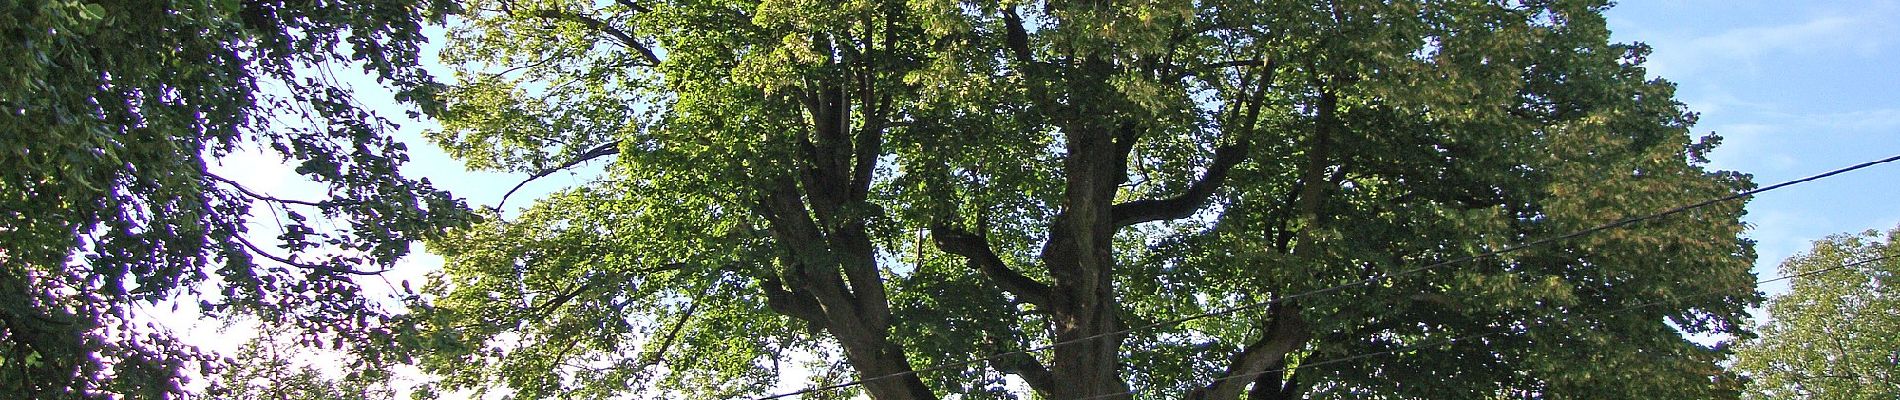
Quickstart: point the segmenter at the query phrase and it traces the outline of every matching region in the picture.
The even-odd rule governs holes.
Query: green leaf
[[[105,10],[102,5],[90,3],[86,3],[81,6],[79,14],[82,20],[91,21],[97,21],[105,18]]]

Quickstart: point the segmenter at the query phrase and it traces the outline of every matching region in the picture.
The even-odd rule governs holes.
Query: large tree
[[[423,22],[452,8],[452,3],[431,1],[123,0],[11,0],[0,3],[0,188],[0,398],[167,398],[181,395],[190,377],[215,372],[221,357],[198,351],[152,323],[149,309],[201,298],[203,311],[214,317],[255,316],[275,329],[300,326],[307,342],[367,344],[392,328],[387,314],[361,295],[355,278],[383,270],[408,251],[408,242],[469,216],[460,204],[426,183],[398,175],[405,148],[387,134],[392,125],[360,108],[328,70],[333,66],[361,67],[375,77],[411,90],[402,95],[424,101],[429,79],[417,66]],[[234,153],[265,149],[326,189],[326,195],[300,198],[255,191],[211,168]],[[282,228],[262,223],[275,217]],[[226,165],[232,171],[254,166]]]
[[[1738,351],[1735,367],[1749,378],[1747,399],[1886,399],[1900,397],[1900,315],[1895,312],[1900,309],[1900,227],[1885,233],[1871,230],[1856,235],[1835,235],[1815,243],[1810,251],[1787,259],[1780,267],[1782,274],[1794,277],[1788,293],[1770,299],[1767,309],[1770,320],[1758,331],[1760,336],[1744,343]]]
[[[1140,1],[474,0],[445,55],[459,70],[433,138],[473,167],[544,175],[595,160],[614,160],[598,178],[540,199],[523,210],[430,243],[449,263],[423,297],[425,363],[451,387],[505,387],[521,398],[650,395],[726,398],[761,394],[806,370],[813,383],[878,378],[823,395],[867,394],[874,399],[1007,398],[1029,391],[1043,398],[1589,398],[1708,398],[1734,395],[1719,365],[1723,350],[1685,341],[1680,333],[1732,333],[1755,300],[1739,203],[1724,203],[1664,219],[1426,271],[1415,268],[1746,189],[1746,177],[1703,168],[1712,140],[1691,140],[1692,115],[1673,99],[1671,84],[1644,76],[1644,46],[1609,43],[1600,1]],[[1270,305],[1159,327],[1155,322],[1269,301]],[[1302,293],[1386,276],[1374,283],[1280,301]],[[1481,341],[1429,346],[1447,339],[1494,332]]]

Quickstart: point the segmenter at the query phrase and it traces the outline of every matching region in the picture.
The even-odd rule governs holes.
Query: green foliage
[[[1788,293],[1768,300],[1769,321],[1760,328],[1759,336],[1740,345],[1735,366],[1748,380],[1746,399],[1889,399],[1900,395],[1900,314],[1894,313],[1900,306],[1900,227],[1882,234],[1873,230],[1853,235],[1836,235],[1816,242],[1811,250],[1784,261],[1779,268],[1784,276],[1796,276]]]
[[[392,124],[361,109],[327,72],[331,65],[360,66],[384,82],[407,89],[398,98],[429,101],[429,77],[416,67],[422,22],[451,8],[446,1],[325,2],[204,0],[25,0],[0,3],[0,150],[0,344],[0,360],[37,360],[0,367],[0,393],[31,398],[170,397],[179,395],[191,371],[214,372],[218,359],[186,346],[142,319],[140,309],[194,294],[211,316],[253,315],[273,325],[305,328],[310,341],[366,343],[383,332],[387,317],[361,296],[352,276],[383,269],[408,252],[408,243],[438,228],[460,224],[468,216],[459,203],[428,184],[399,175],[405,148],[386,134]],[[280,199],[210,173],[208,166],[236,152],[268,147],[299,173],[327,188],[327,196],[317,199]],[[256,232],[249,222],[254,214],[285,217],[282,232]]]
[[[610,152],[618,156],[602,178],[540,200],[511,220],[495,218],[429,243],[449,261],[418,305],[425,366],[452,388],[508,387],[521,397],[608,398],[616,395],[712,398],[758,395],[777,385],[836,381],[828,365],[807,382],[780,382],[788,359],[821,354],[860,377],[899,375],[854,389],[876,398],[1013,398],[1004,378],[1018,376],[1043,398],[1080,398],[1131,390],[1143,398],[1237,398],[1250,383],[1256,398],[1709,398],[1735,395],[1718,363],[1725,351],[1682,340],[1680,332],[1735,333],[1753,301],[1752,244],[1740,238],[1742,205],[1730,202],[1671,218],[1263,308],[1121,335],[1116,330],[1353,282],[1748,189],[1747,176],[1703,168],[1715,138],[1691,139],[1692,116],[1673,100],[1673,85],[1643,75],[1644,45],[1609,44],[1600,1],[1457,2],[1453,1],[1044,1],[1040,2],[723,0],[475,0],[444,56],[460,78],[443,92],[443,129],[431,137],[478,169],[543,172]],[[1481,343],[1423,347],[1356,362],[1318,363],[1501,330]],[[1084,338],[1089,341],[1016,357],[980,360],[985,355]],[[902,375],[916,368],[969,361],[961,367]],[[1609,312],[1659,300],[1668,306]]]

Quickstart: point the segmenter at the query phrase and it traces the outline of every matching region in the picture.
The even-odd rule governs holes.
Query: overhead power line
[[[1052,349],[1061,346],[1128,334],[1133,332],[1174,325],[1196,320],[1266,307],[1282,302],[1334,292],[1353,287],[1380,283],[1388,280],[1446,266],[1478,260],[1515,252],[1546,244],[1594,234],[1600,232],[1755,195],[1900,160],[1900,154],[1818,174],[1676,207],[1645,215],[1629,217],[1560,235],[1543,238],[1477,254],[1465,256],[1383,275],[1356,280],[1325,288],[1279,297],[1264,301],[1196,314],[1084,337],[1071,339],[1025,349],[1003,352],[971,360],[948,363],[920,369],[865,378],[852,381],[815,387],[757,398],[753,400],[771,400],[862,385],[866,383],[1000,360],[1006,357]]]

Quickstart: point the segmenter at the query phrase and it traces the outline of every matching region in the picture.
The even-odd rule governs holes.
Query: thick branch
[[[1283,380],[1281,374],[1265,373],[1256,378],[1254,385],[1249,391],[1247,400],[1293,400],[1300,390],[1300,378],[1297,369],[1292,376]],[[1284,369],[1286,364],[1283,359],[1282,362],[1274,366],[1273,369]]]
[[[1043,364],[1027,353],[1013,353],[1009,356],[993,360],[991,365],[998,371],[1018,376],[1033,389],[1047,398],[1053,395],[1057,384],[1053,375]]]
[[[864,201],[868,196],[871,187],[879,157],[882,152],[882,140],[883,128],[873,123],[878,120],[874,116],[867,119],[867,127],[860,133],[855,149],[851,182],[851,192],[849,198],[853,201]]]
[[[823,328],[827,322],[817,301],[812,295],[806,292],[788,290],[784,284],[777,278],[766,278],[761,280],[760,285],[766,294],[768,307],[778,313],[800,319],[812,324],[814,328]]]
[[[949,253],[965,257],[969,261],[969,265],[991,279],[1000,287],[1023,301],[1043,307],[1049,307],[1049,286],[1021,274],[1011,269],[994,253],[985,236],[968,232],[945,225],[931,227],[931,235],[939,249]]]
[[[1215,379],[1208,385],[1190,392],[1187,398],[1191,400],[1224,399],[1235,399],[1253,379],[1238,379],[1234,378],[1258,376],[1277,365],[1284,365],[1285,356],[1305,343],[1311,335],[1296,305],[1286,301],[1281,301],[1270,306],[1269,313],[1271,320],[1269,328],[1261,339],[1249,345],[1233,358],[1225,373]]]
[[[1174,197],[1163,199],[1146,199],[1115,205],[1112,211],[1113,226],[1120,227],[1154,221],[1184,218],[1201,208],[1224,183],[1232,168],[1247,159],[1248,145],[1244,142],[1219,147],[1216,151],[1213,162],[1201,178],[1190,185],[1186,192]]]
[[[850,257],[849,250],[841,247],[856,247],[860,251],[869,252],[868,240],[859,232],[847,229],[839,238],[830,237],[814,222],[800,194],[797,184],[788,179],[780,179],[772,183],[774,187],[763,201],[761,212],[771,224],[769,229],[776,241],[788,250],[792,267],[788,278],[796,280],[790,288],[806,290],[821,307],[824,317],[845,324],[868,323],[876,326],[862,327],[832,325],[834,328],[873,329],[881,330],[884,326],[883,321],[887,316],[883,303],[874,308],[867,308],[857,295],[846,289],[845,277],[840,274],[839,268],[867,268],[867,266],[849,264],[870,263],[869,268],[874,268],[874,260],[846,260],[838,256]],[[874,296],[873,300],[883,300],[881,294],[864,292]],[[858,287],[868,292],[876,291]]]
[[[1022,18],[1015,7],[1005,7],[1003,11],[1003,17],[1006,27],[1006,47],[1018,61],[1026,64],[1034,62],[1033,53],[1029,45],[1029,39]]]
[[[1129,179],[1129,160],[1140,138],[1142,131],[1139,126],[1131,122],[1125,122],[1116,132],[1114,141],[1115,153],[1114,163],[1119,167],[1116,175],[1116,185],[1126,184]]]
[[[1236,143],[1223,146],[1216,149],[1213,161],[1201,178],[1190,185],[1187,192],[1175,197],[1166,199],[1147,199],[1116,205],[1111,212],[1115,228],[1152,221],[1184,218],[1204,206],[1208,199],[1221,187],[1232,168],[1245,160],[1249,152],[1247,137],[1255,128],[1272,73],[1271,63],[1267,63],[1267,67],[1259,70],[1259,88],[1254,91],[1252,96],[1239,96],[1241,104],[1232,108],[1233,116],[1241,120],[1229,120],[1227,126],[1236,127],[1228,135],[1237,139]],[[1236,66],[1257,64],[1238,62]]]
[[[565,20],[579,23],[589,28],[609,35],[627,47],[636,50],[650,66],[657,66],[662,62],[655,52],[639,41],[635,37],[621,29],[612,26],[596,18],[583,14],[553,10],[543,10],[534,14],[538,17],[557,20]]]
[[[798,130],[796,134],[799,153],[797,175],[810,209],[819,224],[828,227],[839,227],[838,213],[856,191],[851,190],[854,171],[851,167],[853,146],[850,140],[850,100],[843,91],[834,87],[827,87],[819,90],[809,91],[799,96],[810,118],[811,126],[810,130]]]

